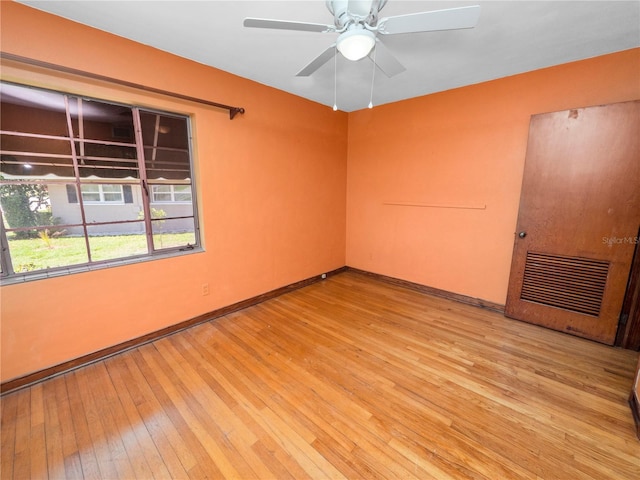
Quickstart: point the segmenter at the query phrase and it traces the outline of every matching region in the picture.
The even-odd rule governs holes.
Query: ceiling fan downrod
[[[335,28],[338,33],[345,31],[352,25],[362,25],[368,29],[374,29],[377,24],[379,12],[387,2],[387,0],[371,0],[367,1],[357,0],[326,0],[327,9],[331,12],[334,17]]]

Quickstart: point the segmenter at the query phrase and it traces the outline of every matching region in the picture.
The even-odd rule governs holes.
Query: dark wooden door
[[[610,344],[614,342],[640,223],[640,101],[636,101],[537,115],[533,116],[531,120],[507,301],[505,312],[507,316]]]

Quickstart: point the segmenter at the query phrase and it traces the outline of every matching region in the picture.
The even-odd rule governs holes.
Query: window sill
[[[152,255],[147,255],[122,259],[109,260],[87,264],[77,265],[65,267],[59,267],[33,272],[27,272],[15,274],[8,277],[2,277],[0,280],[0,286],[18,284],[35,281],[94,271],[110,268],[136,264],[151,261],[167,259],[192,254],[205,252],[202,247],[198,246],[190,249],[180,250],[172,250],[168,252],[163,252]]]

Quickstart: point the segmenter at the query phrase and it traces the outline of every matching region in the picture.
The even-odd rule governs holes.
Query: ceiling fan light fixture
[[[371,31],[360,28],[358,29],[352,29],[345,32],[340,35],[337,40],[337,48],[344,57],[352,61],[357,61],[367,56],[375,44],[375,36]]]

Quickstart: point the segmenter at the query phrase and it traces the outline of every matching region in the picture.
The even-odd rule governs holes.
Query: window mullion
[[[134,131],[140,180],[141,190],[147,246],[149,254],[153,253],[154,249],[150,202],[150,193],[147,178],[145,162],[145,155],[142,131],[139,108],[132,108],[133,115]]]
[[[9,249],[8,241],[4,225],[4,218],[0,218],[0,263],[2,271],[4,276],[14,274],[14,272],[10,254]]]
[[[84,131],[83,106],[83,102],[82,98],[77,98],[78,106],[78,135],[80,151],[80,155],[82,159],[82,163],[84,166],[85,162],[84,158],[85,156]]]
[[[68,96],[64,94],[64,99],[69,138],[70,142],[72,159],[75,178],[75,182],[80,212],[88,262],[92,261],[91,251],[88,234],[86,215],[82,193],[81,186],[78,159],[75,143],[73,126],[72,122]],[[82,112],[81,99],[77,99],[78,105],[78,121],[79,129],[82,130]],[[82,147],[82,142],[79,143]]]
[[[152,157],[152,166],[155,167],[155,163],[157,156],[157,150],[159,137],[160,127],[160,115],[156,113],[155,127],[153,144]]]

